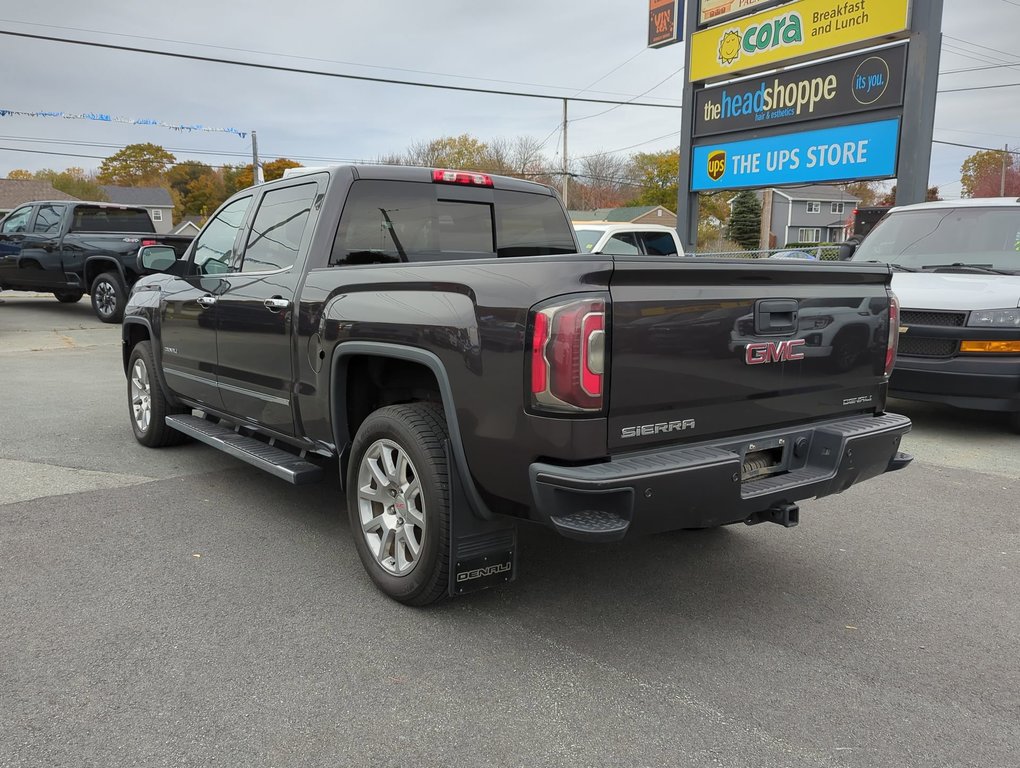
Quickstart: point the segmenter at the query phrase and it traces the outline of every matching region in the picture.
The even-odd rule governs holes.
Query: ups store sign
[[[798,123],[822,118],[843,116],[872,110],[898,107],[903,104],[907,51],[906,44],[861,54],[760,78],[756,78],[698,92],[696,98],[694,135],[698,137]]]

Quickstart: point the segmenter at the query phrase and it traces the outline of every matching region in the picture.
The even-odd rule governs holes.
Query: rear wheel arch
[[[105,272],[114,272],[119,275],[122,282],[125,287],[130,287],[123,265],[115,258],[108,256],[94,256],[87,259],[84,266],[84,286],[91,287],[93,281],[97,277]]]
[[[423,386],[426,381],[434,382],[433,400],[428,398],[406,399],[400,402],[435,402],[442,407],[447,426],[451,451],[450,459],[456,466],[471,507],[479,517],[490,518],[492,514],[477,489],[471,476],[462,439],[450,381],[442,361],[433,353],[423,349],[379,342],[363,342],[353,341],[338,344],[333,352],[329,392],[330,400],[330,412],[334,441],[341,458],[341,477],[345,477],[347,453],[361,422],[352,423],[352,408],[355,421],[361,414],[362,420],[373,412],[366,403],[351,402],[350,394],[347,383],[351,374],[360,371],[358,366],[371,365],[395,366],[391,370],[417,377],[416,383]],[[377,408],[398,403],[381,403]],[[425,373],[431,374],[429,379],[424,378]]]

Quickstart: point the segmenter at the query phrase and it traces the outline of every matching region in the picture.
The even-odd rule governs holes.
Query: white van
[[[896,366],[890,382],[890,394],[895,397],[944,403],[959,407],[1007,413],[1012,427],[1020,432],[1020,200],[1012,198],[987,198],[932,202],[892,209],[856,250],[851,259],[856,262],[884,262],[894,266],[893,289],[900,301],[900,336]]]

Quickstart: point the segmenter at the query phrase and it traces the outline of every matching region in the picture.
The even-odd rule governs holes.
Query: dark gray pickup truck
[[[884,410],[898,330],[888,266],[582,255],[556,192],[539,184],[475,173],[395,167],[339,167],[260,185],[236,194],[214,215],[180,261],[165,247],[142,248],[139,269],[159,273],[138,281],[127,305],[123,333],[129,416],[137,441],[153,448],[196,438],[293,483],[313,482],[339,463],[353,539],[367,572],[383,593],[416,606],[512,579],[517,569],[517,525],[537,522],[573,539],[602,543],[634,534],[745,523],[797,524],[800,500],[836,493],[911,461],[898,447],[911,422]]]
[[[138,249],[144,245],[169,245],[182,255],[192,238],[185,236],[157,235],[147,209],[94,202],[37,201],[18,207],[0,222],[0,290],[16,290],[51,293],[62,303],[76,303],[86,293],[90,294],[94,311],[102,322],[115,323],[121,320],[129,289],[139,276],[135,269]]]

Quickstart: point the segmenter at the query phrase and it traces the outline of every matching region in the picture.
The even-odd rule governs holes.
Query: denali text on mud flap
[[[695,420],[687,419],[689,420],[676,421],[623,428],[621,432],[621,439],[627,439],[642,436],[649,436],[666,433],[695,429],[696,425]]]
[[[474,569],[456,574],[456,581],[461,582],[509,572],[513,566],[511,562]]]
[[[756,343],[748,344],[745,351],[745,362],[749,365],[757,365],[780,362],[801,360],[805,359],[805,354],[795,350],[806,345],[806,341],[802,339],[795,339],[776,342]]]

